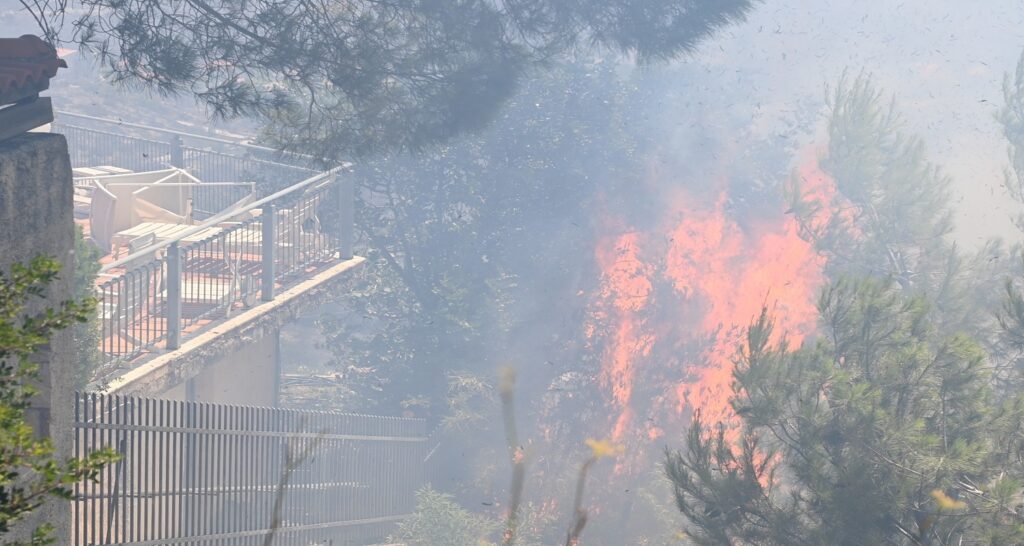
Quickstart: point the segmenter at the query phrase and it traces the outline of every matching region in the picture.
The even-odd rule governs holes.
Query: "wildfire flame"
[[[667,204],[656,229],[645,231],[619,227],[600,239],[594,255],[602,276],[602,288],[593,314],[606,340],[599,380],[614,408],[612,442],[654,440],[662,436],[665,425],[677,427],[696,410],[709,422],[735,423],[731,406],[733,358],[744,331],[765,304],[774,307],[776,344],[783,335],[796,346],[813,333],[817,318],[815,298],[823,279],[824,259],[801,234],[801,225],[780,203],[777,210],[759,211],[756,218],[734,218],[727,205],[730,197],[726,190],[715,190],[704,196],[681,191]],[[835,192],[831,182],[812,160],[799,169],[805,194],[825,203]],[[668,385],[654,388],[642,378],[648,375],[671,378]],[[685,344],[698,349],[688,352],[677,350]],[[816,218],[813,224],[820,225],[828,219]],[[640,411],[646,421],[637,426]],[[662,342],[669,350],[657,350]],[[645,389],[639,399],[637,389]]]
[[[632,413],[630,409],[635,373],[635,367],[642,358],[649,356],[654,339],[653,335],[645,332],[643,312],[649,303],[652,289],[651,276],[657,271],[642,260],[639,254],[642,241],[641,233],[632,232],[618,235],[610,244],[599,244],[597,250],[597,261],[603,273],[604,287],[602,297],[611,303],[611,314],[618,323],[601,374],[601,385],[610,390],[613,403],[621,411],[613,430],[612,439],[617,442],[621,440],[630,424]]]
[[[743,330],[757,316],[765,302],[777,302],[775,341],[785,332],[793,343],[798,344],[813,330],[817,315],[813,297],[820,283],[822,263],[811,244],[801,238],[795,221],[787,218],[779,224],[760,223],[746,232],[724,214],[723,205],[726,197],[723,193],[711,210],[684,210],[680,212],[681,219],[673,232],[673,243],[666,258],[665,276],[672,280],[674,288],[689,301],[699,300],[703,311],[699,332],[713,341],[704,354],[704,360],[688,372],[693,377],[677,386],[678,410],[697,409],[710,422],[731,422],[734,417],[730,404],[733,358]]]

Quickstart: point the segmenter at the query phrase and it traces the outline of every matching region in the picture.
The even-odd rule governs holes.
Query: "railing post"
[[[171,166],[181,168],[185,168],[184,161],[184,144],[182,138],[178,135],[173,135],[170,143],[171,147],[170,153],[171,159],[170,157]]]
[[[347,260],[353,258],[354,223],[354,184],[351,176],[339,176],[335,173],[334,177],[337,188],[339,217],[338,234],[340,259]]]
[[[275,207],[271,202],[262,208],[261,219],[262,237],[261,241],[262,253],[261,296],[262,301],[268,302],[273,300],[275,295],[275,251],[276,247],[275,212]]]
[[[167,325],[167,339],[166,348],[171,351],[180,348],[181,334],[182,271],[181,256],[178,242],[174,242],[169,245],[167,252],[167,311],[166,315]]]

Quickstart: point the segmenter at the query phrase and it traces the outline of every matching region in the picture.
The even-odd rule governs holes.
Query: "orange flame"
[[[692,378],[677,386],[678,410],[698,410],[710,422],[732,422],[734,417],[729,402],[732,392],[732,360],[745,328],[754,320],[765,303],[777,302],[775,343],[785,334],[797,345],[813,330],[817,315],[813,297],[821,281],[822,260],[815,252],[811,244],[801,238],[795,221],[788,218],[775,225],[765,222],[746,232],[726,216],[723,209],[726,196],[722,194],[713,209],[707,211],[682,209],[666,260],[665,275],[688,301],[700,301],[703,313],[699,332],[713,341],[699,366],[689,371]]]
[[[610,390],[614,404],[621,411],[613,431],[612,440],[618,443],[629,426],[632,414],[628,405],[631,399],[635,374],[634,366],[638,359],[649,355],[653,340],[653,336],[644,333],[644,322],[639,312],[648,305],[652,287],[650,277],[652,270],[639,256],[641,238],[639,233],[633,232],[621,235],[610,245],[598,245],[597,260],[605,276],[603,299],[610,302],[619,319],[609,355],[600,377],[602,386]]]
[[[728,212],[728,194],[721,190],[709,199],[682,193],[668,205],[657,234],[627,228],[600,240],[594,255],[602,273],[602,287],[594,316],[609,328],[599,379],[615,411],[612,441],[620,442],[628,436],[644,443],[661,438],[665,416],[651,416],[643,427],[634,426],[638,412],[671,408],[676,416],[698,411],[710,422],[735,423],[731,407],[733,358],[744,331],[765,304],[773,305],[776,324],[775,344],[784,336],[796,346],[813,333],[817,318],[815,295],[823,280],[824,258],[801,235],[801,225],[781,207],[742,224]],[[831,182],[812,161],[801,168],[802,190],[809,198],[827,204],[835,192]],[[674,377],[677,383],[662,392],[644,392],[646,409],[635,399],[640,375],[657,370],[661,377]],[[660,324],[651,316],[663,305],[673,306],[677,324]],[[700,345],[699,356],[686,356],[676,349],[685,342]],[[815,228],[828,222],[825,211],[812,220]],[[670,353],[655,350],[661,341],[668,343]],[[595,337],[599,331],[588,325],[587,334]]]

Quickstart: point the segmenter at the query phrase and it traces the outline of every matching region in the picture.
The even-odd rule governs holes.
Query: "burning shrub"
[[[666,465],[679,507],[689,524],[689,535],[698,544],[1019,544],[1024,538],[1024,520],[1017,507],[1022,499],[1018,478],[1024,470],[1018,458],[1024,396],[998,402],[992,386],[990,363],[976,341],[960,334],[944,334],[927,320],[931,303],[922,297],[906,295],[889,280],[838,281],[824,291],[819,303],[823,334],[817,344],[790,351],[785,343],[774,349],[768,344],[775,323],[765,310],[750,328],[736,368],[732,405],[744,425],[739,445],[729,443],[723,434],[697,418],[692,426],[685,450],[668,453]]]
[[[990,244],[972,262],[946,239],[952,228],[947,177],[924,157],[922,140],[902,133],[902,119],[864,76],[842,80],[830,98],[828,153],[801,175],[804,180],[828,176],[836,192],[804,199],[798,186],[791,210],[803,234],[828,261],[823,273],[832,281],[819,296],[817,339],[804,345],[785,335],[785,312],[769,313],[766,307],[747,332],[733,367],[730,404],[740,427],[735,437],[727,432],[735,422],[695,417],[684,449],[667,453],[666,468],[690,538],[695,544],[836,545],[883,544],[1021,544],[1024,538],[1020,425],[1024,409],[1021,391],[999,392],[993,371],[1000,368],[1001,351],[992,345],[994,306]],[[1007,311],[1014,309],[1012,288]]]

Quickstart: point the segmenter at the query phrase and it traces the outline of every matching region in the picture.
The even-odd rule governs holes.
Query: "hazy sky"
[[[1002,104],[1001,85],[1004,72],[1013,70],[1024,43],[1024,4],[1018,0],[984,0],[969,2],[958,0],[801,0],[767,0],[759,5],[747,23],[727,30],[706,43],[693,62],[716,74],[713,85],[730,85],[732,94],[740,97],[730,114],[749,117],[760,130],[778,131],[777,123],[799,104],[820,104],[825,83],[835,82],[844,69],[870,71],[881,85],[895,93],[912,130],[925,138],[930,154],[955,179],[959,235],[963,243],[973,243],[991,234],[1018,237],[1008,219],[1021,208],[1007,198],[1001,185],[1007,150],[994,115]],[[9,16],[17,7],[16,0],[0,0],[0,30],[7,35],[33,31],[23,18]]]
[[[846,68],[855,73],[862,69],[873,74],[880,85],[896,94],[900,109],[908,119],[908,128],[924,138],[930,155],[955,179],[958,237],[965,245],[991,235],[1019,237],[1008,218],[1022,209],[1008,198],[1001,186],[1007,147],[994,116],[1002,104],[1001,84],[1005,72],[1014,70],[1024,44],[1024,4],[1018,0],[986,0],[970,2],[955,0],[908,0],[801,1],[769,0],[761,4],[747,23],[729,30],[704,46],[696,60],[714,72],[735,73],[734,84],[747,98],[745,107],[758,117],[758,125],[772,131],[775,118],[790,111],[800,100],[822,102],[824,84],[835,82]]]

